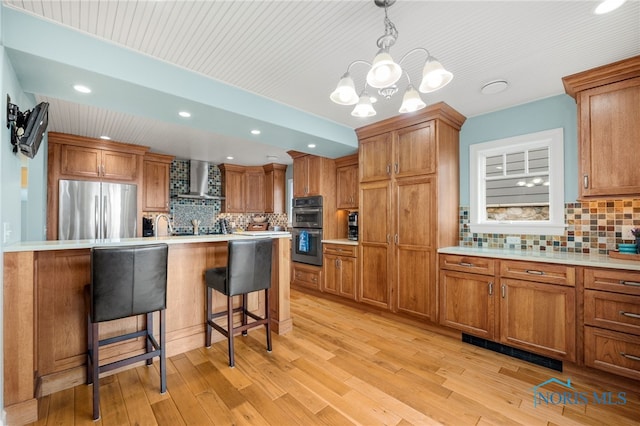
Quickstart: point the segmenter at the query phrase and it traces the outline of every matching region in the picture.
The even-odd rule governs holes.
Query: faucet
[[[158,237],[158,222],[161,217],[163,217],[166,219],[169,229],[169,234],[172,235],[174,231],[173,232],[173,228],[170,217],[166,214],[162,213],[156,216],[154,228],[154,236]]]

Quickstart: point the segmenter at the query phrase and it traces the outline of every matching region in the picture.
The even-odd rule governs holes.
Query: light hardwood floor
[[[255,329],[246,337],[236,339],[236,368],[230,369],[227,364],[226,341],[218,342],[209,350],[203,348],[169,358],[167,371],[168,393],[159,395],[157,361],[152,368],[142,366],[101,379],[101,420],[91,421],[91,386],[82,385],[44,397],[40,400],[38,425],[182,425],[351,425],[420,425],[439,424],[462,425],[514,424],[537,425],[638,425],[640,420],[640,384],[613,376],[588,373],[574,368],[561,373],[466,344],[457,339],[376,314],[293,290],[291,295],[294,331],[284,336],[274,335],[273,353],[266,353],[263,329]],[[534,404],[533,387],[551,378],[571,382],[574,391],[586,399],[583,404]],[[626,404],[612,405],[598,404],[592,399],[595,391],[599,396],[611,391],[615,402],[619,392],[625,392]],[[554,394],[556,399],[568,389],[558,384],[549,384],[540,389]]]

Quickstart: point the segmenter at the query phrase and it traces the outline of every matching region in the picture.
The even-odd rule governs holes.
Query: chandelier
[[[453,79],[453,74],[445,69],[438,60],[430,55],[429,51],[421,47],[415,48],[405,54],[398,63],[394,62],[389,51],[398,38],[398,31],[387,15],[387,8],[394,4],[396,0],[374,0],[375,5],[384,8],[385,16],[385,32],[377,41],[378,51],[372,63],[362,60],[356,60],[350,63],[345,74],[341,78],[336,88],[330,95],[331,100],[340,105],[356,105],[350,115],[358,117],[373,117],[376,113],[372,103],[378,100],[367,92],[367,86],[377,90],[377,94],[389,100],[398,90],[397,82],[405,75],[408,83],[399,112],[406,113],[420,110],[426,106],[419,94],[412,84],[409,75],[400,65],[408,56],[417,52],[422,52],[426,54],[426,58],[422,73],[422,79],[418,89],[422,93],[428,93],[438,90],[448,84]],[[350,74],[351,67],[359,63],[366,64],[369,68],[364,89],[358,95],[353,80]]]

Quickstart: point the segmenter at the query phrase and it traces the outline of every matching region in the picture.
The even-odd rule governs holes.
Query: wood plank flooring
[[[236,368],[230,369],[227,364],[226,341],[169,358],[167,372],[168,392],[160,396],[157,361],[153,367],[141,366],[101,379],[101,420],[91,421],[91,386],[82,385],[44,397],[39,402],[39,421],[33,425],[266,425],[492,425],[505,424],[544,425],[638,425],[640,421],[640,384],[614,376],[597,374],[573,368],[561,373],[466,344],[456,339],[383,316],[292,290],[293,332],[283,336],[274,335],[273,353],[266,353],[263,329],[255,329],[246,337],[236,339]],[[534,403],[533,387],[551,378],[571,382],[573,391],[555,383],[544,386],[540,391],[550,392],[556,404]],[[600,396],[611,391],[612,402],[617,401],[618,393],[625,392],[626,404],[599,404],[592,399],[594,391]],[[576,392],[588,399],[585,404],[557,403],[560,397],[572,398]]]

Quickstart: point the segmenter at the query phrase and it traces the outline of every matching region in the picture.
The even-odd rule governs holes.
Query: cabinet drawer
[[[533,262],[511,261],[501,261],[500,271],[501,277],[512,278],[537,282],[571,286],[575,286],[575,268],[563,265]]]
[[[332,254],[342,256],[357,257],[357,246],[355,245],[331,244],[323,244],[323,254]]]
[[[447,254],[443,255],[439,255],[439,265],[441,269],[453,270],[456,271],[487,275],[494,275],[495,269],[495,260],[488,258],[470,256],[454,255]]]
[[[318,290],[320,289],[321,279],[321,267],[315,267],[307,265],[303,266],[297,265],[294,264],[293,268],[292,279],[292,283],[306,287]]]
[[[604,269],[584,269],[584,282],[585,288],[609,291],[633,295],[640,295],[640,272],[634,272]]]
[[[636,336],[587,326],[585,329],[585,364],[590,367],[598,368],[599,369],[635,379],[640,381],[640,337]]]
[[[585,323],[589,325],[640,335],[640,299],[636,296],[598,291],[590,290],[585,290],[584,307]]]

